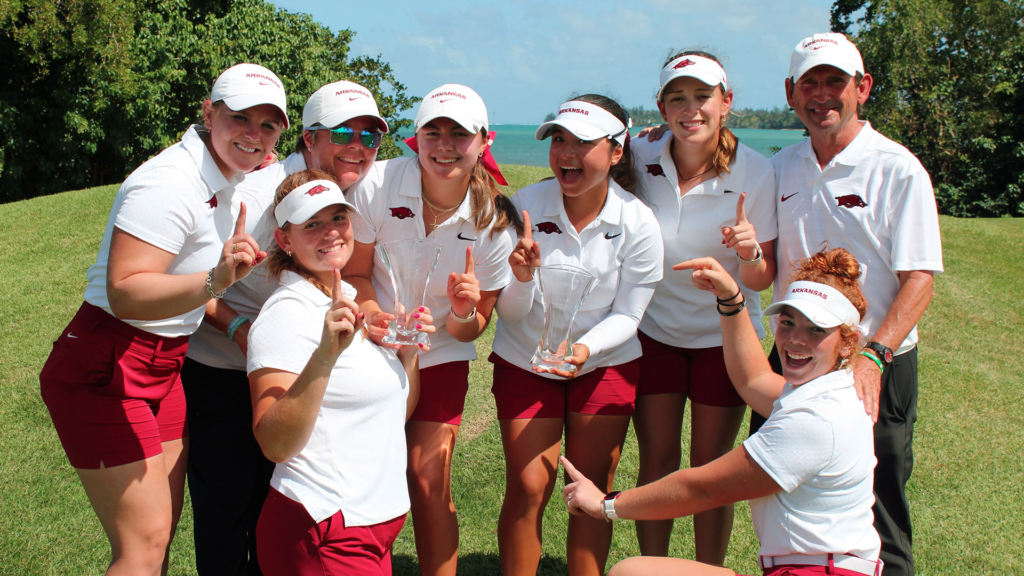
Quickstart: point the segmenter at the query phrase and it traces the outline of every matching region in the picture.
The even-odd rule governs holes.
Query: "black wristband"
[[[740,304],[726,304],[730,301],[734,299],[742,294],[742,289],[738,289],[737,293],[730,297],[725,299],[716,298],[717,303],[720,305],[735,306]]]
[[[733,316],[737,314],[745,308],[746,302],[745,296],[744,299],[738,304],[727,305],[730,306],[736,306],[735,310],[728,312],[723,312],[721,309],[721,304],[717,304],[717,309],[719,314],[726,317]]]

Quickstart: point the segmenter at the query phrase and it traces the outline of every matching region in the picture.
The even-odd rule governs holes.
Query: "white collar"
[[[307,299],[317,306],[328,306],[332,304],[332,299],[303,277],[295,272],[286,270],[281,273],[280,280],[281,286],[286,287],[290,290]],[[344,281],[341,283],[343,295],[351,299],[356,298],[356,290],[349,284]]]
[[[399,187],[399,191],[400,195],[419,199],[423,203],[422,190],[422,169],[418,157],[409,162],[406,168],[406,172]],[[467,192],[455,215],[461,219],[467,221],[471,219],[473,208],[472,195],[468,187]],[[405,178],[412,178],[407,184]]]
[[[857,166],[867,148],[870,141],[876,133],[873,129],[868,121],[859,121],[862,127],[860,131],[854,139],[842,150],[834,157],[831,163],[854,167]],[[809,158],[817,164],[817,158],[812,145],[811,139],[808,138],[801,143],[798,153],[805,158]]]
[[[202,179],[215,193],[238,184],[244,180],[244,173],[240,172],[233,178],[229,180],[224,176],[202,138],[197,131],[197,125],[191,125],[182,138],[181,144],[192,158],[200,172]]]
[[[624,203],[623,199],[627,193],[612,179],[608,178],[608,190],[605,202],[601,210],[595,220],[603,221],[616,227],[621,221],[622,211]],[[564,216],[564,222],[568,224],[569,220],[565,210],[560,187],[555,178],[549,181],[549,192],[544,195],[544,203],[542,207],[542,214],[547,217]]]
[[[786,383],[778,400],[780,407],[785,408],[801,404],[810,398],[832,390],[836,390],[853,386],[854,379],[851,371],[842,368],[826,374],[797,387],[793,387],[791,383]]]

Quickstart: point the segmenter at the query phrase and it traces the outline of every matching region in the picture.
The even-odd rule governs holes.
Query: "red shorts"
[[[424,421],[445,423],[457,426],[461,424],[463,410],[468,389],[469,361],[453,361],[420,370],[420,394],[418,402],[409,421]]]
[[[84,302],[76,315],[55,343],[40,375],[41,393],[71,465],[82,470],[117,466],[149,458],[162,453],[161,443],[187,437],[186,405],[179,374],[187,351],[188,337],[168,338],[157,336],[125,323],[97,307]]]
[[[492,392],[496,399],[498,420],[540,418],[564,418],[568,412],[595,415],[632,415],[635,408],[636,389],[640,373],[638,359],[619,365],[599,368],[570,380],[545,378],[538,373],[514,366],[492,352],[489,359],[494,365]]]
[[[728,375],[722,347],[702,348],[695,349],[675,347],[657,341],[642,332],[638,332],[643,354],[640,360],[640,375],[637,396],[676,393],[685,395],[694,403],[718,407],[735,407],[744,406],[745,402],[737,392]]]
[[[260,568],[265,576],[388,575],[392,575],[391,548],[404,524],[406,515],[372,526],[346,527],[341,510],[318,524],[312,519],[303,505],[271,488],[261,510],[256,530],[257,555]]]

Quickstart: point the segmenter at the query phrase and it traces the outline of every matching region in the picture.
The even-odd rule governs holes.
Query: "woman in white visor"
[[[553,489],[564,430],[567,453],[610,490],[634,405],[641,348],[635,332],[656,284],[662,277],[662,240],[652,211],[632,194],[637,182],[628,145],[630,119],[615,101],[600,95],[581,95],[561,105],[555,118],[539,127],[536,138],[551,138],[549,161],[556,178],[520,190],[511,200],[524,216],[524,233],[509,260],[515,278],[498,298],[499,320],[490,360],[495,364],[493,386],[506,461],[506,491],[499,522],[499,548],[504,574],[536,574],[541,552],[542,515]],[[597,282],[575,317],[573,333],[579,335],[566,361],[576,369],[538,372],[530,367],[544,324],[544,311],[534,269],[541,265],[571,265],[592,274]],[[569,574],[603,574],[613,531],[608,523],[575,515],[568,526],[567,551]]]
[[[639,137],[635,145],[643,186],[642,196],[659,220],[664,241],[666,266],[701,256],[714,256],[738,283],[745,297],[756,302],[759,291],[771,285],[775,273],[774,240],[777,236],[774,171],[766,158],[739,142],[725,124],[733,99],[725,71],[715,57],[705,52],[686,51],[672,56],[662,67],[657,105],[671,133],[655,143]],[[713,303],[683,275],[668,275],[658,286],[639,328],[643,352],[634,421],[640,451],[638,485],[647,484],[679,469],[681,458],[680,436],[686,401],[691,401],[690,467],[701,466],[728,452],[733,446],[747,407],[727,374],[722,347],[722,335]],[[694,515],[696,560],[720,565],[725,559],[733,522],[732,505]],[[641,553],[650,556],[667,556],[673,521],[636,523]],[[748,314],[759,338],[765,337],[758,305]]]
[[[772,372],[750,321],[746,297],[733,279],[714,258],[701,258],[675,265],[676,270],[693,270],[692,283],[716,296],[729,375],[748,405],[769,419],[761,429],[732,451],[708,464],[679,471],[647,485],[619,493],[607,494],[563,460],[572,482],[563,493],[570,512],[606,519],[663,519],[685,516],[748,499],[755,531],[760,542],[759,561],[765,575],[816,576],[821,574],[879,576],[882,572],[879,537],[873,526],[873,471],[875,466],[873,425],[853,387],[852,360],[859,352],[861,335],[856,326],[868,308],[859,283],[860,269],[855,257],[839,247],[800,261],[784,300],[771,305],[764,313],[779,316],[775,345],[782,359],[783,376]],[[637,557],[620,562],[609,572],[610,576],[687,574],[715,576],[732,576],[736,572],[719,566],[680,559]],[[756,308],[760,299],[749,302]]]

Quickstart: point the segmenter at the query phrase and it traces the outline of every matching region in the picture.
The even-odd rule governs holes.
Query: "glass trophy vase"
[[[571,372],[576,370],[576,366],[565,361],[566,356],[571,356],[574,337],[572,328],[575,316],[581,305],[596,283],[596,278],[581,268],[568,265],[549,265],[536,269],[542,299],[544,315],[544,325],[538,347],[531,361],[532,366],[547,370],[556,369]]]
[[[442,248],[439,244],[425,240],[410,239],[390,242],[378,245],[376,249],[389,275],[395,294],[393,313],[396,318],[390,323],[388,334],[383,338],[383,342],[389,344],[410,345],[429,344],[428,335],[415,329],[418,320],[412,315],[423,305],[427,284],[441,253]]]

